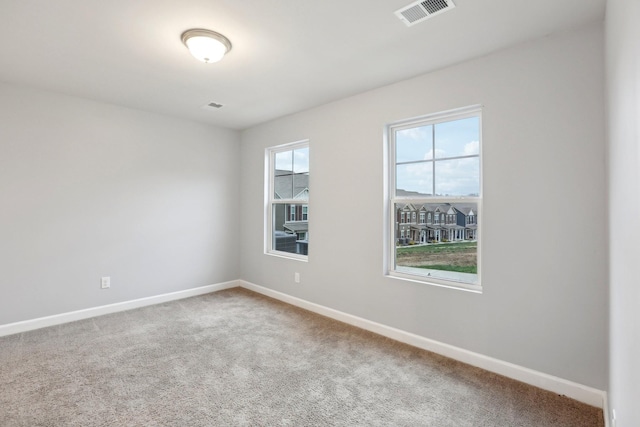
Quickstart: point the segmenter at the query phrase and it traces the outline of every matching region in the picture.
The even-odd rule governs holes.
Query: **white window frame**
[[[482,140],[482,105],[474,105],[467,107],[446,111],[392,123],[385,126],[384,139],[384,167],[385,171],[384,202],[384,265],[383,272],[386,277],[479,293],[482,292],[481,272],[482,266],[481,248],[482,220],[483,169]],[[421,126],[435,125],[440,123],[463,119],[472,117],[479,117],[479,197],[441,197],[437,196],[403,197],[396,196],[396,155],[395,132],[399,130]],[[476,235],[477,245],[477,281],[473,283],[428,276],[429,270],[425,270],[425,275],[410,274],[396,270],[395,264],[396,248],[395,223],[395,204],[419,204],[454,203],[475,203],[478,209],[474,212],[477,225]],[[433,222],[434,226],[443,214],[434,212]]]
[[[280,251],[273,249],[273,206],[277,204],[292,205],[309,205],[310,197],[305,200],[295,199],[294,193],[290,199],[277,199],[274,197],[275,159],[276,154],[283,152],[306,148],[310,148],[309,140],[302,140],[294,142],[266,148],[265,153],[265,212],[264,216],[265,220],[264,229],[264,253],[270,255],[302,261],[308,261],[308,255],[304,255],[295,253]],[[309,166],[309,177],[310,175],[310,164]],[[307,232],[307,242],[308,240],[308,230]]]

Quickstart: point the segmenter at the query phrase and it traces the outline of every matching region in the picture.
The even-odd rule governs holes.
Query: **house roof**
[[[308,173],[301,173],[293,174],[289,171],[276,170],[274,181],[275,199],[294,199],[299,198],[304,191],[309,189],[309,177]]]
[[[284,228],[293,232],[304,232],[308,231],[308,221],[299,221],[295,222],[285,222],[284,227]]]

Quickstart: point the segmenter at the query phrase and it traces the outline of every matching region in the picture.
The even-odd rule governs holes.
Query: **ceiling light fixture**
[[[181,37],[182,41],[196,59],[206,63],[212,63],[221,60],[226,53],[231,50],[231,42],[223,35],[213,31],[204,29],[191,29],[184,32]]]

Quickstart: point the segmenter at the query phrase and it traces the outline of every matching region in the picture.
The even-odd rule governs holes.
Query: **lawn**
[[[396,250],[396,264],[400,266],[471,273],[477,274],[477,242],[457,242],[455,243],[445,243],[398,247]]]

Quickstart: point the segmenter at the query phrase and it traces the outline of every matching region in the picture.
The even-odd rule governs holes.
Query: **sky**
[[[410,191],[414,191],[428,195],[437,195],[460,196],[479,195],[479,145],[479,117],[471,117],[432,125],[422,126],[396,131],[396,188]],[[461,156],[475,156],[464,158],[456,158]],[[435,168],[435,189],[433,180]]]
[[[291,171],[299,173],[309,172],[309,147],[306,147],[297,149],[275,153],[275,165],[277,170]]]

